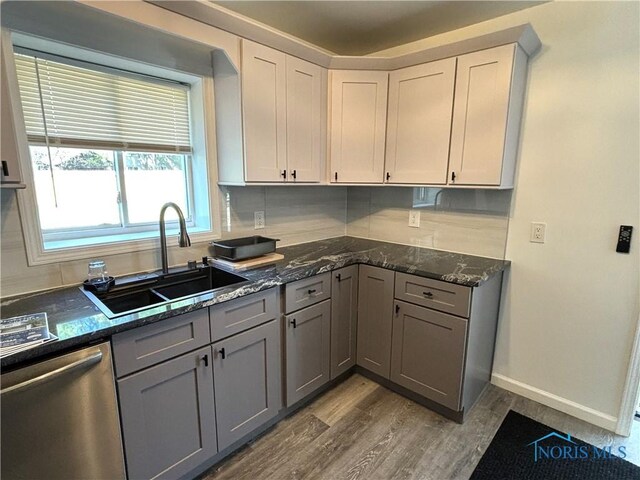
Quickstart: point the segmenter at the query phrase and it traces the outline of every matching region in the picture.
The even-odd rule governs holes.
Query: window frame
[[[215,132],[215,117],[213,95],[213,76],[201,76],[172,70],[98,52],[90,51],[96,62],[111,68],[165,78],[190,84],[191,88],[190,103],[190,123],[192,131],[193,151],[188,166],[192,188],[188,190],[194,208],[191,226],[188,230],[193,244],[221,237],[221,221],[219,207],[219,192],[217,186],[217,163],[215,137],[207,132]],[[18,99],[13,115],[22,172],[27,188],[16,192],[18,201],[28,265],[41,265],[108,255],[113,255],[158,248],[158,230],[131,228],[126,233],[98,236],[84,242],[80,238],[50,242],[54,244],[53,248],[46,248],[34,189],[34,177],[15,68],[12,32],[3,29],[1,46],[8,80],[8,86],[11,97]],[[66,58],[78,58],[80,63],[88,54],[83,48],[46,41],[47,50],[50,55]],[[41,49],[43,40],[20,34],[20,47],[33,48],[30,42]],[[167,222],[167,237],[177,237],[177,221]],[[195,179],[196,174],[203,177],[204,183]],[[199,191],[194,191],[198,182]],[[196,202],[201,207],[196,211]],[[150,221],[148,227],[155,225]]]

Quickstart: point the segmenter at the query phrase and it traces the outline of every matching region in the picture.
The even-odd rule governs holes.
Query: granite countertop
[[[501,260],[351,237],[338,237],[277,249],[285,258],[276,264],[238,273],[250,281],[237,287],[233,286],[114,318],[108,318],[76,287],[63,288],[3,299],[0,303],[2,319],[30,313],[47,312],[50,331],[57,336],[58,340],[1,359],[0,368],[14,368],[20,365],[74,348],[106,340],[113,334],[181,314],[346,266],[361,263],[472,287],[477,286],[504,270],[510,262]]]

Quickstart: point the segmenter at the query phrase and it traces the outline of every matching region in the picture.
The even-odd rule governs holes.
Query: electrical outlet
[[[255,211],[254,214],[254,229],[264,229],[265,227],[265,212],[263,211]]]
[[[537,243],[545,243],[546,229],[546,223],[536,222],[531,222],[530,242]]]
[[[409,227],[419,228],[420,224],[420,211],[418,210],[410,210],[409,213]]]

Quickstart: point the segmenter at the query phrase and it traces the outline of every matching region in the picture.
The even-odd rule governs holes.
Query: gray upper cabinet
[[[359,271],[358,305],[357,365],[385,378],[389,378],[390,370],[392,319],[394,284],[394,272],[390,270],[360,264]]]
[[[215,398],[219,449],[222,450],[263,424],[267,421],[276,416],[281,406],[280,337],[279,322],[274,320],[268,323],[223,340],[213,345],[214,359],[213,363],[214,371]]]
[[[211,362],[211,347],[208,346],[137,373],[118,381],[119,399],[128,474],[129,479],[167,479],[180,477],[210,458],[217,452],[217,448],[213,380],[213,370]]]
[[[467,328],[467,320],[396,300],[393,324],[393,338],[391,376],[392,381],[442,405],[455,411],[461,410],[461,396]]]
[[[148,325],[114,335],[112,341],[116,371],[117,376],[121,377],[195,349],[210,343],[209,330],[209,310],[205,308],[167,319]]]
[[[286,377],[287,407],[302,399],[329,381],[330,375],[330,328],[331,300],[324,301],[286,316]]]
[[[353,265],[332,272],[331,291],[331,379],[335,378],[356,364],[357,317],[358,273],[358,265]]]

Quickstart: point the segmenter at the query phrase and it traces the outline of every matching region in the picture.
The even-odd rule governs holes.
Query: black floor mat
[[[557,432],[545,425],[510,410],[472,475],[470,480],[547,480],[551,479],[574,480],[640,480],[640,468],[608,452],[610,447],[597,448],[562,432]],[[618,451],[616,446],[609,451]]]

